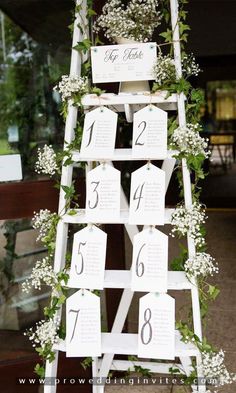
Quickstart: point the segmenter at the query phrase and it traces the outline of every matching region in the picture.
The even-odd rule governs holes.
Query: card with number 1
[[[84,123],[83,134],[80,152],[81,157],[86,158],[92,158],[96,159],[101,158],[110,158],[113,156],[114,152],[116,133],[118,115],[114,112],[107,108],[103,106],[90,111],[86,114]]]

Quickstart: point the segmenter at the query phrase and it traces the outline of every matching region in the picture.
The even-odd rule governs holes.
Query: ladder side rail
[[[61,219],[57,227],[56,244],[54,260],[54,271],[59,272],[64,267],[67,244],[68,228],[68,224],[63,223]],[[81,56],[78,51],[72,48],[83,38],[83,34],[78,26],[81,22],[81,17],[77,12],[74,23],[71,58],[70,72],[70,76],[80,76],[81,72]],[[68,105],[68,113],[65,126],[64,148],[66,150],[67,144],[72,142],[74,137],[74,129],[76,126],[78,109],[70,103]],[[56,378],[58,365],[58,351],[55,351],[55,358],[53,362],[47,361],[45,373],[46,378]],[[68,166],[62,166],[61,181],[61,185],[71,186],[72,182],[73,165]],[[65,192],[60,188],[58,213],[61,215],[65,213],[66,206],[65,205]],[[56,393],[57,387],[52,379],[50,379],[50,384],[44,386],[44,393]],[[83,10],[86,10],[87,4],[86,0],[83,0],[82,4],[83,6]],[[57,311],[57,316],[61,319],[61,308]],[[77,0],[76,4],[79,5],[81,1]]]
[[[175,59],[176,74],[179,79],[182,75],[181,55],[180,38],[178,20],[178,0],[170,0],[171,12],[171,19],[173,35],[174,61]],[[201,314],[200,309],[199,294],[197,285],[196,280],[193,280],[193,286],[191,291],[193,319],[194,331],[201,341],[202,337]],[[185,205],[187,208],[192,206],[192,200],[191,183],[190,174],[187,166],[186,159],[182,159],[182,170],[184,189],[184,195]],[[178,98],[177,105],[178,109],[179,127],[186,127],[186,117],[185,106],[184,93],[179,93]],[[187,239],[188,249],[188,253],[189,257],[195,256],[196,250],[195,245],[193,240],[188,234]],[[198,377],[203,377],[202,368],[202,364],[201,353],[197,357],[197,363]],[[202,393],[206,392],[206,385],[198,385],[197,391]]]
[[[174,55],[177,78],[182,76],[181,58],[180,37],[179,33],[178,16],[178,4],[177,0],[170,0],[171,10],[171,16],[173,36]],[[187,208],[192,206],[192,202],[191,183],[190,175],[185,158],[182,161],[182,168],[184,188],[184,195],[185,205]],[[195,332],[201,340],[202,336],[200,309],[199,298],[197,289],[192,291],[192,296],[194,296],[193,304],[194,308],[193,311],[193,319]],[[183,127],[186,126],[186,120],[185,107],[184,96],[182,92],[178,97],[178,106],[179,126]],[[196,252],[194,242],[192,238],[188,235],[187,239],[188,243],[188,248],[189,256],[194,256]],[[196,281],[194,284],[196,285]]]

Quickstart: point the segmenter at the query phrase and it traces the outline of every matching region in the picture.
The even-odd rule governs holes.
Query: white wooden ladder
[[[102,333],[102,351],[103,355],[101,359],[93,358],[92,367],[93,377],[107,377],[110,370],[123,370],[132,369],[137,364],[155,373],[169,373],[169,369],[174,363],[142,361],[114,360],[114,355],[137,355],[137,334],[121,333],[125,323],[134,293],[130,289],[130,271],[105,270],[105,288],[124,288],[111,333]],[[119,112],[125,112],[128,123],[132,121],[133,112],[150,103],[150,97],[142,94],[134,95],[130,94],[124,95],[104,94],[98,98],[93,95],[86,95],[82,101],[85,111],[103,104]],[[89,222],[86,218],[85,210],[80,209],[76,215],[69,215],[65,210],[64,192],[61,188],[58,212],[65,213],[58,224],[57,231],[54,269],[57,273],[64,268],[67,245],[68,225],[81,223],[85,224]],[[199,298],[197,286],[187,279],[184,272],[168,271],[168,290],[191,290],[194,331],[201,341],[202,337]],[[191,357],[196,357],[198,376],[202,376],[201,369],[201,355],[194,344],[185,344],[180,339],[180,334],[176,331],[176,351],[175,356],[181,360],[179,366],[188,376],[192,369]],[[159,95],[152,95],[152,103],[165,110],[178,110],[179,126],[185,126],[186,122],[185,111],[185,98],[183,94],[173,94],[165,100],[166,93],[161,91]],[[178,0],[170,0],[174,48],[174,57],[177,75],[181,77],[181,58],[178,23]],[[75,151],[72,156],[73,164],[62,168],[61,185],[71,186],[73,168],[77,161],[88,161],[86,173],[92,168],[92,160],[81,159],[79,152]],[[69,104],[65,130],[65,149],[67,144],[73,141],[77,118],[77,110],[75,106]],[[122,200],[120,221],[115,224],[124,224],[131,242],[138,229],[135,225],[128,225],[128,203],[122,190]],[[182,164],[185,206],[189,207],[192,203],[190,175],[184,159]],[[66,351],[65,342],[60,342],[55,348],[55,359],[52,363],[46,362],[46,377],[57,377],[58,351]],[[167,158],[163,160],[162,168],[166,175],[166,191],[175,165],[174,153],[168,152]],[[70,76],[80,75],[81,67],[81,57],[77,50],[72,50]],[[132,160],[131,149],[115,149],[114,156],[111,161],[127,161]],[[74,28],[72,49],[79,41],[83,41],[83,35],[78,26],[82,19],[77,13]],[[187,240],[188,246],[188,252],[190,256],[195,255],[195,246],[193,240],[188,236]],[[56,393],[56,385],[45,385],[43,393]],[[170,223],[172,209],[165,209],[165,224]],[[93,385],[93,393],[100,393],[104,392],[104,386]],[[205,386],[201,385],[191,388],[196,392],[206,392]],[[85,11],[86,8],[86,0],[82,3]]]

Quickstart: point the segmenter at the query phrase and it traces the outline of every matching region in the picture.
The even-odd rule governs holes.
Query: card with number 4
[[[164,220],[165,184],[165,173],[166,172],[149,163],[132,173],[131,178],[130,206],[129,215],[129,223],[139,225],[164,225]]]
[[[100,159],[113,157],[114,152],[116,133],[118,115],[114,112],[107,108],[102,106],[91,111],[86,114],[84,123],[83,134],[80,152],[81,157],[86,158],[102,158]]]

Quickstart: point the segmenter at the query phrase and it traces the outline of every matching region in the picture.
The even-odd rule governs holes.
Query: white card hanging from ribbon
[[[133,131],[132,150],[132,154],[134,158],[142,158],[144,157],[148,159],[162,159],[166,158],[167,154],[167,112],[164,111],[158,108],[153,105],[149,105],[134,114]]]
[[[100,107],[87,113],[85,118],[81,148],[80,153],[81,157],[90,158],[110,158],[113,156],[115,144],[117,122],[118,116],[116,113],[105,107]]]
[[[121,187],[120,183],[121,179],[120,171],[109,165],[104,163],[89,172],[87,176],[86,189],[86,214],[89,221],[95,223],[117,222],[120,218],[120,195]]]
[[[166,172],[149,163],[132,173],[131,180],[130,205],[129,216],[129,223],[139,225],[164,225],[164,213],[165,191],[165,173]]]
[[[89,226],[75,233],[73,241],[72,259],[68,287],[75,288],[98,289],[103,289],[105,269],[106,248],[107,240],[107,234],[103,231],[93,225],[94,226]]]
[[[154,228],[150,227],[142,231],[134,236],[131,278],[131,290],[135,291],[154,292],[164,293],[167,292],[168,257],[168,236]]]
[[[81,289],[67,299],[66,306],[66,356],[68,357],[101,356],[101,322],[100,301],[99,297],[86,290]]]
[[[138,357],[171,360],[175,358],[175,300],[167,294],[158,294],[150,293],[140,298],[139,304],[139,320],[138,343]]]

